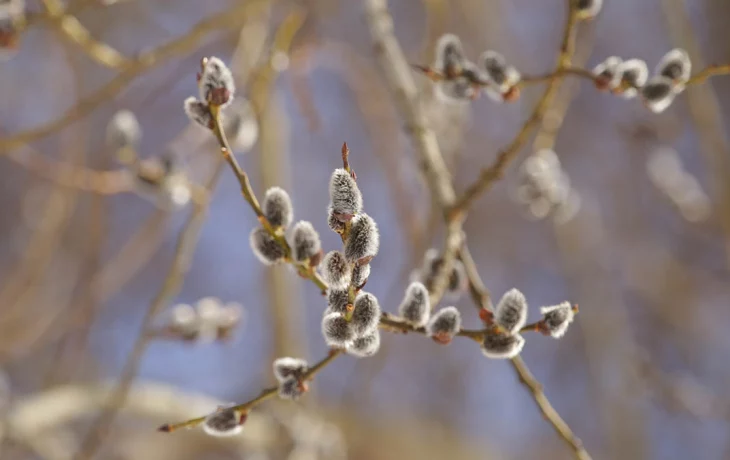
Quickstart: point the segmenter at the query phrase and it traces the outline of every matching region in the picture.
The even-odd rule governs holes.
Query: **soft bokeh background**
[[[24,409],[31,421],[25,432],[6,429],[2,459],[69,458],[100,408],[91,401],[70,403],[69,416],[53,416],[70,396],[53,392],[81,387],[79,398],[92,398],[96,384],[115,381],[139,333],[141,321],[169,269],[178,232],[191,207],[164,212],[134,193],[102,194],[78,189],[92,173],[69,174],[57,161],[84,169],[114,171],[105,180],[123,180],[125,172],[103,141],[106,125],[117,109],[135,112],[144,131],[138,154],[149,158],[170,153],[185,159],[190,176],[202,184],[217,155],[210,134],[189,124],[182,110],[182,99],[194,93],[199,58],[211,54],[236,63],[242,95],[254,100],[260,129],[258,143],[240,157],[258,195],[274,183],[291,191],[297,219],[311,220],[322,233],[325,249],[339,248],[338,236],[326,230],[327,180],[339,161],[339,146],[347,141],[369,213],[381,227],[382,246],[367,287],[388,311],[394,312],[412,271],[428,246],[442,246],[443,228],[432,211],[410,141],[374,57],[361,2],[326,0],[297,1],[132,0],[113,2],[70,0],[67,6],[93,35],[130,58],[189,33],[198,22],[230,9],[226,22],[202,31],[185,50],[161,57],[152,68],[124,75],[115,94],[102,92],[89,111],[73,123],[35,135],[20,147],[4,148],[0,160],[0,363],[10,385],[2,414],[11,419]],[[518,183],[517,164],[472,210],[465,227],[482,278],[496,297],[514,286],[526,293],[535,319],[538,306],[569,300],[580,305],[578,320],[560,342],[531,333],[523,355],[556,408],[596,458],[649,459],[712,459],[728,457],[728,356],[730,233],[730,150],[726,133],[730,108],[730,77],[719,77],[682,95],[665,114],[653,115],[640,104],[597,92],[589,83],[571,80],[560,94],[558,106],[571,101],[554,147],[583,205],[567,224],[533,219],[512,199]],[[318,325],[325,305],[318,291],[285,268],[263,268],[251,253],[247,236],[257,220],[240,196],[234,176],[227,171],[212,203],[190,270],[175,304],[210,296],[243,303],[247,315],[230,342],[198,346],[174,341],[153,342],[144,356],[137,389],[131,396],[135,408],[123,411],[98,459],[308,458],[286,423],[303,416],[306,427],[325,422],[324,439],[342,435],[349,459],[564,459],[573,455],[545,421],[507,363],[485,359],[473,342],[458,340],[446,348],[419,336],[384,335],[382,352],[370,359],[341,358],[316,377],[315,391],[300,403],[268,404],[258,411],[262,425],[242,441],[217,440],[192,431],[163,436],[153,431],[160,423],[213,410],[213,400],[244,401],[272,382],[270,362],[285,353],[317,360],[327,352]],[[501,51],[525,74],[541,74],[552,68],[565,16],[564,0],[391,0],[397,34],[411,63],[429,63],[436,38],[444,32],[458,33],[471,57],[490,47]],[[18,54],[0,64],[0,138],[50,124],[121,73],[91,60],[79,46],[64,39],[40,2],[28,2],[30,25],[21,33]],[[592,67],[608,55],[643,58],[652,66],[672,46],[686,47],[698,69],[709,63],[730,63],[729,2],[722,0],[608,0],[597,20],[580,28],[578,57]],[[483,98],[467,106],[446,105],[432,98],[430,82],[416,76],[459,191],[513,138],[540,90],[531,86],[517,104],[499,105]],[[674,149],[711,201],[710,213],[698,222],[689,221],[647,175],[647,159],[659,149]],[[272,52],[272,38],[291,17],[303,19],[287,55]],[[477,327],[477,314],[466,295],[456,301],[468,326]],[[270,85],[264,79],[273,56],[276,70]]]

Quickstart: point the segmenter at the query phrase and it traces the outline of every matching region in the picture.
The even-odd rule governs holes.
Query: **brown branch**
[[[471,186],[467,187],[464,193],[457,201],[450,211],[450,216],[457,216],[463,214],[478,197],[489,189],[498,180],[502,178],[508,166],[516,157],[529,138],[534,128],[538,126],[554,97],[565,74],[563,69],[569,68],[573,55],[575,46],[574,44],[578,21],[575,11],[575,2],[569,0],[569,5],[560,52],[557,59],[555,76],[549,80],[548,86],[533,110],[531,114],[509,146],[502,150],[493,164],[482,170],[479,177]]]
[[[28,146],[24,146],[23,150],[10,150],[6,157],[36,175],[65,187],[74,188],[82,191],[104,195],[111,195],[130,192],[134,190],[134,181],[128,170],[124,169],[104,171],[99,171],[75,165],[45,156],[34,150]]]
[[[411,127],[415,126],[412,121],[420,121],[419,129],[411,129],[411,134],[414,140],[433,195],[444,210],[446,221],[462,221],[468,203],[455,206],[443,197],[451,195],[453,203],[454,193],[449,174],[445,167],[441,168],[433,166],[444,165],[432,132],[426,129],[408,64],[393,33],[392,18],[388,12],[386,0],[367,0],[366,7],[370,29],[377,54],[400,109]],[[520,357],[510,360],[520,379],[531,392],[533,398],[543,414],[556,431],[572,448],[576,457],[582,460],[590,459],[589,455],[567,425],[552,407],[542,391],[541,386],[531,374]],[[574,12],[576,3],[571,1],[560,53],[558,60],[558,68],[569,67],[574,47],[573,42],[577,20]],[[550,82],[548,88],[535,109],[535,113],[530,117],[526,131],[535,126],[548,106],[558,85],[556,79]],[[477,292],[478,287],[483,285],[472,263],[471,272],[473,297],[477,300],[480,308],[490,299],[487,291]],[[517,151],[529,136],[522,134],[512,143],[512,148]],[[502,162],[506,165],[517,152],[506,155]],[[475,196],[482,192],[481,188],[489,188],[482,185]],[[435,163],[430,162],[436,157]]]
[[[210,199],[195,206],[179,235],[175,250],[175,255],[170,269],[161,288],[148,309],[141,326],[140,332],[130,355],[128,356],[117,386],[111,394],[108,403],[91,428],[82,443],[76,460],[90,460],[104,441],[109,432],[117,412],[124,403],[141,364],[141,360],[153,336],[148,333],[155,318],[174,298],[178,293],[191,266],[192,258],[210,203]],[[212,175],[205,188],[212,191],[217,185],[222,175],[224,163],[219,160]]]
[[[245,413],[257,405],[277,395],[279,386],[267,388],[261,391],[258,396],[248,401],[229,408],[231,410],[239,411]],[[307,370],[302,377],[302,381],[311,380],[316,374],[322,370],[338,357],[344,350],[332,349],[325,358],[322,359]],[[199,425],[204,422],[208,415],[181,422],[172,424],[166,424],[159,427],[157,431],[166,432],[172,432],[184,428],[191,428]]]
[[[16,133],[0,139],[0,155],[7,154],[10,150],[53,133],[86,116],[106,101],[111,99],[127,87],[139,75],[160,65],[174,56],[183,54],[196,48],[199,41],[211,33],[224,29],[238,26],[249,13],[251,9],[265,4],[268,0],[253,0],[245,3],[238,2],[235,6],[201,21],[186,34],[141,55],[136,61],[108,83],[79,101],[77,104],[52,121],[38,127]]]
[[[91,59],[104,66],[114,69],[119,70],[132,65],[133,61],[128,58],[112,47],[102,41],[94,39],[88,29],[74,16],[66,11],[60,0],[42,0],[49,17],[58,27],[63,37],[79,46]]]

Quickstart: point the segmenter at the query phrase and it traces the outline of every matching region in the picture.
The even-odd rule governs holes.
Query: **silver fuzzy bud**
[[[453,103],[467,103],[475,99],[478,95],[478,91],[475,87],[474,83],[468,78],[463,76],[460,76],[450,79],[437,82],[435,87],[437,96],[443,101]]]
[[[655,73],[656,75],[665,77],[671,80],[676,90],[681,91],[689,79],[691,74],[691,61],[686,51],[679,48],[675,48],[664,55],[656,66]]]
[[[334,289],[343,289],[349,286],[351,278],[351,269],[350,265],[343,254],[338,251],[329,251],[324,257],[321,266],[322,276],[329,286]]]
[[[327,215],[328,227],[335,232],[340,234],[344,231],[345,227],[345,222],[341,221],[335,213],[333,208],[331,204],[327,208]]]
[[[334,289],[330,287],[327,292],[327,296],[328,312],[337,312],[343,314],[347,313],[347,307],[350,302],[349,299],[349,289]]]
[[[377,298],[372,294],[365,292],[360,292],[357,296],[354,303],[354,311],[352,316],[351,323],[357,336],[361,337],[377,330],[381,315],[381,310]]]
[[[360,288],[365,285],[368,279],[370,274],[371,268],[369,264],[365,264],[361,265],[356,265],[352,272],[352,277],[351,284],[356,288]]]
[[[222,60],[216,57],[211,57],[206,60],[200,76],[199,84],[200,98],[202,101],[222,107],[227,106],[232,101],[235,91],[235,85],[233,76],[230,70]]]
[[[433,68],[438,72],[448,79],[456,77],[462,73],[465,60],[465,56],[462,44],[458,36],[449,33],[441,36],[437,41]]]
[[[261,207],[264,215],[271,225],[275,227],[287,227],[291,222],[293,218],[293,209],[290,197],[286,191],[279,187],[271,187],[266,192]]]
[[[524,346],[525,340],[520,334],[488,333],[485,337],[481,347],[483,354],[489,358],[496,359],[507,359],[515,357],[520,353]]]
[[[292,230],[291,245],[294,259],[300,263],[314,257],[320,253],[321,249],[321,243],[319,235],[310,222],[306,221],[299,221],[294,226]]]
[[[676,94],[672,80],[663,76],[655,76],[649,80],[641,90],[641,95],[644,103],[653,113],[660,113],[670,106],[674,99]]]
[[[541,312],[544,316],[542,321],[544,329],[554,338],[559,338],[563,336],[567,330],[569,325],[573,321],[575,314],[574,310],[569,302],[564,302],[554,306],[541,307]]]
[[[379,247],[379,233],[378,228],[375,222],[369,215],[362,213],[353,218],[348,237],[346,241],[344,250],[346,259],[351,262],[368,263],[378,253]]]
[[[348,322],[342,313],[334,312],[329,312],[324,315],[322,322],[322,331],[325,341],[329,347],[344,348],[356,338],[356,334],[350,322]]]
[[[332,211],[337,218],[342,221],[346,221],[350,219],[355,215],[361,212],[363,204],[362,195],[354,178],[345,169],[339,168],[334,171],[330,179],[329,187],[330,203]]]
[[[505,58],[502,54],[492,50],[487,50],[480,55],[479,61],[483,70],[485,71],[489,82],[495,90],[502,94],[509,90],[512,87],[519,83],[521,76],[519,72],[516,68],[508,64]]]
[[[525,325],[527,317],[528,305],[525,296],[518,289],[512,289],[504,294],[498,303],[495,310],[495,322],[509,333],[513,334],[517,332]]]
[[[356,339],[349,345],[345,348],[348,354],[361,358],[373,356],[380,349],[380,332],[377,330]]]
[[[253,251],[257,258],[265,265],[271,265],[282,261],[285,257],[285,251],[275,239],[262,227],[257,227],[250,233],[250,244]]]
[[[190,97],[184,100],[184,111],[189,119],[208,129],[211,129],[213,124],[213,119],[208,106],[206,103],[200,101],[194,97]]]
[[[242,424],[245,420],[245,416],[239,411],[229,408],[221,408],[207,416],[202,425],[204,432],[211,436],[222,437],[234,436],[238,434],[242,431]]]
[[[611,86],[619,88],[621,97],[625,99],[630,99],[634,97],[638,94],[638,90],[646,84],[649,74],[648,68],[644,60],[639,59],[630,59],[623,62],[617,67],[617,71]]]
[[[106,143],[109,147],[114,149],[131,148],[136,147],[140,140],[141,136],[141,129],[138,121],[134,113],[128,110],[119,110],[111,119],[106,130]]]
[[[597,65],[592,71],[595,77],[600,80],[599,83],[604,89],[613,83],[618,73],[618,68],[621,64],[623,62],[621,58],[616,56],[610,56],[602,62]]]
[[[429,294],[427,289],[421,282],[412,282],[405,291],[405,296],[398,310],[401,317],[410,324],[416,327],[420,327],[425,326],[428,321],[431,311]]]
[[[275,360],[273,364],[273,371],[277,381],[282,382],[293,377],[299,379],[308,371],[308,365],[306,361],[302,359],[289,357],[283,357]]]
[[[442,344],[448,344],[459,331],[461,327],[461,316],[456,307],[450,306],[442,309],[435,313],[431,318],[426,327],[427,334],[435,341]]]
[[[308,389],[306,382],[304,382],[294,377],[291,377],[279,383],[278,391],[278,395],[281,399],[292,400],[296,400],[300,398]]]

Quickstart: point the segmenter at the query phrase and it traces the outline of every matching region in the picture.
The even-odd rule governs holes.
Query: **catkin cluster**
[[[527,157],[520,169],[520,183],[517,189],[516,198],[519,203],[526,207],[531,216],[537,219],[543,219],[551,215],[561,222],[569,220],[578,210],[580,206],[580,196],[572,189],[569,178],[562,168],[558,157],[554,151],[549,149],[542,149]]]
[[[299,221],[289,228],[293,218],[293,207],[288,193],[280,187],[271,187],[266,191],[261,207],[264,216],[269,225],[270,229],[260,226],[253,229],[250,235],[250,244],[254,253],[263,264],[270,265],[285,261],[288,258],[297,264],[313,267],[317,266],[322,258],[322,251],[320,238],[318,233],[309,221]],[[288,231],[287,241],[281,240]],[[286,253],[290,249],[290,254]]]
[[[302,359],[287,357],[275,359],[273,366],[274,375],[278,382],[278,394],[280,398],[285,399],[295,400],[308,390],[308,386],[305,380],[305,376],[308,370],[308,365],[306,361]]]
[[[503,295],[493,312],[482,309],[480,316],[487,326],[487,328],[482,345],[482,352],[486,357],[499,359],[512,358],[520,353],[524,347],[525,341],[521,333],[525,330],[528,312],[528,303],[523,293],[517,289],[512,289]],[[564,302],[558,305],[544,307],[540,309],[543,318],[531,327],[537,331],[555,338],[562,337],[573,320],[578,307],[572,307],[569,302]]]
[[[329,227],[341,236],[343,243],[343,251],[332,251],[326,254],[321,265],[322,276],[328,284],[327,299],[327,307],[322,318],[322,332],[326,342],[331,347],[345,349],[349,354],[359,357],[368,357],[376,353],[380,346],[380,334],[378,327],[381,315],[381,308],[375,295],[362,290],[366,283],[370,273],[370,262],[377,255],[379,248],[379,232],[375,221],[367,214],[363,212],[363,200],[353,170],[342,168],[333,171],[329,184],[330,203],[327,208]]]
[[[484,51],[475,63],[466,58],[461,40],[455,34],[445,34],[436,42],[434,62],[431,67],[418,67],[434,81],[436,94],[443,100],[451,102],[467,102],[478,98],[481,93],[498,102],[513,101],[519,98],[522,81],[521,73],[498,52],[493,50]],[[617,56],[610,56],[596,66],[592,72],[596,87],[600,90],[607,90],[628,100],[639,96],[645,106],[655,114],[664,111],[683,90],[690,79],[691,62],[686,51],[677,48],[670,51],[659,60],[651,77],[645,61],[634,58],[625,60]],[[577,0],[577,18],[581,20],[593,19],[602,9],[603,0]]]
[[[269,265],[284,261],[292,263],[301,274],[326,287],[326,306],[320,327],[325,341],[332,350],[328,359],[335,357],[340,350],[357,357],[373,356],[380,348],[380,327],[424,333],[437,343],[449,344],[457,334],[480,340],[483,353],[489,358],[511,358],[520,353],[524,345],[523,331],[533,330],[558,338],[564,335],[577,310],[567,302],[541,309],[543,319],[526,327],[527,303],[524,295],[514,288],[503,296],[494,311],[483,309],[479,314],[487,328],[476,331],[463,330],[460,311],[452,305],[434,312],[430,290],[445,261],[436,249],[427,250],[422,267],[417,271],[398,308],[399,318],[384,315],[376,297],[363,289],[369,278],[372,259],[378,254],[380,239],[378,228],[373,218],[363,211],[363,198],[348,160],[349,151],[345,144],[342,151],[343,168],[336,169],[329,178],[328,226],[341,237],[343,249],[323,253],[319,236],[311,223],[304,221],[293,224],[293,207],[289,194],[277,186],[266,191],[259,209],[254,198],[250,201],[262,224],[251,232],[250,241],[253,252],[262,263]],[[274,361],[273,370],[278,387],[264,391],[259,398],[240,405],[221,408],[206,417],[174,425],[163,425],[159,430],[169,432],[178,427],[201,423],[205,431],[218,437],[239,433],[250,407],[274,393],[283,399],[295,400],[308,391],[307,381],[329,361],[325,360],[310,368],[305,360],[285,356]],[[240,317],[204,298],[195,309],[182,304],[174,309],[170,328],[183,338],[224,337]],[[204,69],[198,80],[203,101],[195,100],[194,104],[202,104],[213,122],[218,123],[220,114],[216,109],[231,102],[233,92],[230,72],[219,59],[212,58],[203,61]],[[516,80],[513,71],[504,68],[505,75],[500,76],[497,68],[504,65],[492,52],[482,58],[490,87],[504,98],[512,90],[499,84]],[[440,69],[446,76],[463,77],[465,67],[468,73],[474,71],[466,61],[460,61],[460,46],[442,42]],[[448,291],[458,293],[467,288],[469,280],[463,263],[457,259],[448,277]],[[133,136],[113,135],[121,143],[128,143]],[[220,135],[220,126],[202,123]]]
[[[515,100],[519,95],[518,84],[521,78],[519,71],[507,62],[504,56],[493,50],[487,50],[480,55],[477,64],[466,58],[460,38],[453,34],[444,34],[437,42],[434,62],[430,70],[437,81],[436,92],[443,100],[456,102],[473,100],[479,97],[481,90],[491,99],[498,102]]]
[[[646,107],[655,113],[661,112],[670,106],[676,96],[683,91],[691,75],[691,61],[686,51],[678,48],[670,51],[662,57],[655,67],[654,73],[650,78],[647,63],[640,59],[634,59],[624,60],[616,56],[611,56],[596,66],[593,71],[597,88],[610,91],[626,99],[631,99],[639,95]]]
[[[239,325],[243,317],[243,308],[240,304],[234,303],[223,304],[220,299],[213,297],[206,297],[199,300],[194,307],[187,304],[178,304],[171,309],[166,330],[174,337],[199,343],[209,343],[216,340],[224,340],[228,338],[233,330]]]

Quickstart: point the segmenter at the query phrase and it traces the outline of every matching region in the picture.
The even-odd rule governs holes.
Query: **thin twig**
[[[409,123],[413,126],[413,120],[420,121],[424,120],[416,94],[416,89],[410,74],[410,68],[393,33],[392,18],[388,12],[386,0],[367,0],[366,8],[371,34],[375,45],[375,49],[392,90],[396,95],[401,111]],[[443,165],[443,161],[432,133],[421,123],[418,130],[410,129],[414,140],[433,195],[441,205],[442,209],[448,211],[453,205],[446,204],[440,191],[453,198],[454,194],[448,170],[434,166]],[[539,408],[556,431],[571,447],[576,457],[582,460],[590,459],[589,455],[567,425],[552,407],[542,391],[541,386],[531,374],[520,357],[510,360],[520,379],[530,391]],[[571,1],[557,68],[569,67],[573,49],[572,40],[577,19],[573,13],[576,3]],[[532,125],[536,125],[542,111],[546,109],[557,87],[551,79],[550,86],[536,107],[537,117],[534,113]],[[462,219],[467,206],[457,207],[457,212],[451,212],[446,216],[447,220],[457,221]],[[473,294],[480,308],[489,297],[488,291]],[[479,281],[472,284],[472,290],[476,291],[479,286],[484,286],[475,270],[471,270]],[[436,157],[436,163],[429,162]]]
[[[77,18],[65,10],[64,6],[60,0],[43,0],[43,3],[51,20],[58,25],[59,30],[66,39],[76,44],[92,59],[98,63],[112,69],[119,70],[132,65],[132,61],[126,57],[121,53],[106,43],[93,38],[89,30],[81,24]]]
[[[111,99],[127,87],[139,75],[160,65],[174,56],[188,52],[195,48],[200,41],[211,33],[227,28],[239,26],[252,9],[260,6],[270,0],[253,0],[249,2],[239,3],[226,10],[201,21],[186,34],[141,55],[134,63],[105,85],[82,99],[74,106],[55,119],[43,125],[24,131],[19,132],[0,139],[0,155],[6,154],[12,149],[46,136],[65,127],[89,114],[103,103]]]
[[[126,362],[119,380],[119,384],[111,394],[109,402],[97,419],[82,443],[76,460],[87,460],[91,459],[108,434],[117,412],[124,403],[141,364],[141,360],[152,338],[148,333],[153,321],[178,293],[183,281],[191,266],[192,258],[210,203],[210,199],[195,206],[179,235],[171,268],[167,275],[162,287],[149,307],[143,320],[140,333]],[[212,175],[205,188],[212,191],[217,185],[224,169],[224,162],[219,160]]]
[[[278,394],[278,386],[267,388],[261,391],[257,397],[228,409],[238,411],[245,413],[257,405]],[[302,381],[310,380],[340,355],[342,354],[343,350],[335,349],[331,349],[327,356],[309,368],[307,372],[303,374]],[[194,418],[183,422],[171,424],[166,424],[159,427],[157,431],[166,432],[170,432],[185,428],[191,428],[199,425],[204,422],[208,415],[200,417]]]
[[[534,128],[538,126],[554,97],[564,76],[563,69],[569,68],[575,48],[574,44],[578,21],[575,8],[575,2],[569,0],[569,6],[560,50],[557,59],[555,75],[549,82],[547,88],[534,108],[532,113],[511,143],[501,151],[493,164],[482,170],[477,180],[469,186],[450,211],[451,216],[457,216],[463,214],[479,196],[488,190],[498,180],[502,178],[508,166],[516,157],[529,138]]]

